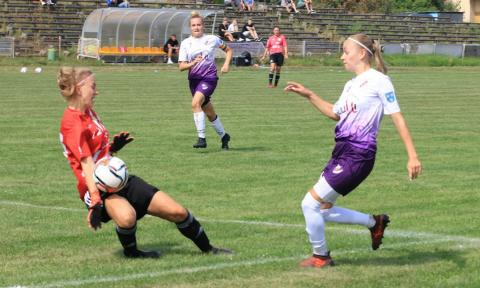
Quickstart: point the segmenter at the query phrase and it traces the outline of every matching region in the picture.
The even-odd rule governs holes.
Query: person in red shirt
[[[93,173],[96,162],[103,158],[110,157],[121,149],[133,139],[128,132],[121,132],[113,137],[113,141],[109,143],[109,133],[93,109],[95,99],[98,95],[94,74],[88,68],[80,68],[62,67],[57,76],[57,83],[61,93],[67,104],[61,123],[60,132],[60,140],[66,157],[77,180],[77,187],[80,198],[88,206],[87,225],[95,230],[101,227],[101,222],[105,223],[112,219],[116,224],[116,231],[124,250],[124,255],[129,258],[159,258],[159,253],[155,251],[142,251],[137,248],[136,237],[136,222],[147,214],[159,217],[175,223],[182,234],[193,241],[202,252],[214,254],[232,254],[230,250],[212,246],[201,225],[190,212],[164,192],[146,182],[138,176],[130,175],[126,186],[116,193],[108,193],[99,191],[93,180]]]
[[[285,36],[280,33],[280,29],[277,25],[273,29],[273,35],[268,39],[265,51],[261,59],[262,62],[266,57],[268,53],[270,56],[269,84],[268,87],[271,88],[277,87],[280,78],[281,66],[283,67],[284,59],[288,59],[288,50],[286,41]],[[275,73],[275,81],[273,86],[272,84]]]

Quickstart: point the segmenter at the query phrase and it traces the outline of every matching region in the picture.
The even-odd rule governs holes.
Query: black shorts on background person
[[[172,57],[174,55],[178,55],[179,43],[177,39],[175,34],[172,34],[165,44],[163,48],[164,52],[167,53],[167,64],[173,64]]]

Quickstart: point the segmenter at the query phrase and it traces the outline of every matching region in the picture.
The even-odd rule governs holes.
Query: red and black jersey
[[[62,118],[60,130],[60,141],[64,149],[64,155],[67,159],[77,179],[77,186],[82,202],[86,192],[88,190],[81,165],[81,159],[91,156],[95,162],[104,157],[109,156],[109,134],[105,127],[94,111],[90,109],[86,110],[85,113],[71,108],[67,108],[64,113]]]

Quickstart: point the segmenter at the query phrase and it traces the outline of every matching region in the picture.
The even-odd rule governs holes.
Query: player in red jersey
[[[284,59],[288,59],[288,49],[286,41],[285,36],[280,33],[280,29],[277,25],[273,29],[273,35],[268,39],[264,54],[261,58],[262,62],[269,53],[270,57],[269,86],[270,88],[277,87],[280,77],[281,68],[284,62]],[[275,81],[273,85],[272,83],[275,73]]]
[[[201,225],[191,213],[164,192],[147,183],[139,177],[131,175],[125,187],[116,193],[105,193],[98,190],[93,179],[93,171],[96,162],[117,152],[134,139],[126,131],[114,136],[113,141],[109,143],[109,133],[93,109],[94,101],[98,94],[94,75],[91,70],[84,68],[63,67],[59,72],[57,79],[57,83],[63,97],[68,102],[61,122],[60,135],[60,140],[64,149],[64,153],[77,179],[77,187],[81,199],[87,206],[89,210],[87,220],[88,226],[96,230],[101,227],[101,222],[107,222],[112,219],[117,224],[116,231],[123,248],[125,256],[131,258],[159,258],[159,253],[155,251],[142,251],[137,248],[136,239],[136,222],[147,214],[159,217],[175,223],[182,234],[193,241],[202,252],[216,254],[231,254],[231,250],[213,247]]]

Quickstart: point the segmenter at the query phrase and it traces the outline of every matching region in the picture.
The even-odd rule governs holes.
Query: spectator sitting
[[[238,10],[241,11],[245,9],[243,2],[243,0],[225,0],[224,3],[226,6],[231,5],[233,8]]]
[[[315,13],[314,12],[312,4],[312,0],[300,0],[297,2],[296,9],[305,7],[307,11],[308,15],[309,14]]]
[[[245,40],[246,41],[250,41],[242,34],[244,33],[239,32],[238,25],[236,19],[233,19],[231,24],[228,27],[228,32],[230,32],[235,39],[240,42]]]
[[[246,11],[254,11],[254,0],[242,0],[245,12]]]
[[[47,5],[48,6],[55,6],[57,1],[55,0],[39,0],[40,4],[43,6]]]
[[[233,35],[229,32],[228,31],[228,20],[225,16],[223,19],[223,23],[220,24],[218,28],[218,34],[222,40],[230,41],[233,42],[234,40],[234,39]]]
[[[179,44],[175,34],[172,34],[168,40],[165,44],[163,48],[164,52],[166,52],[168,57],[167,64],[174,64],[174,62],[172,60],[172,55],[177,54],[178,54],[179,46]]]
[[[125,8],[129,8],[129,4],[128,0],[107,0],[107,7],[112,7]]]
[[[298,13],[298,11],[295,4],[294,0],[282,0],[282,6],[286,8],[287,12],[292,13]]]
[[[255,27],[251,18],[249,18],[247,22],[248,23],[244,25],[242,29],[242,34],[246,37],[250,37],[254,39],[256,41],[260,41],[260,40],[256,31]]]

